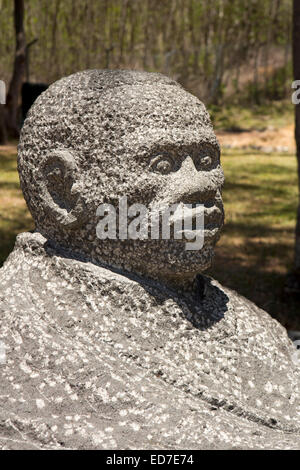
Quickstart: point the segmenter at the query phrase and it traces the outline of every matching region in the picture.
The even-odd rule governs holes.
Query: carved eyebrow
[[[159,145],[155,145],[151,148],[146,149],[142,149],[146,151],[143,154],[142,159],[146,161],[150,164],[151,162],[157,158],[161,157],[170,158],[175,161],[176,160],[181,157],[180,156],[173,148],[171,151],[170,146]]]
[[[199,145],[202,146],[217,153],[219,153],[219,146],[215,145],[216,144],[203,142]]]
[[[205,152],[207,149],[208,154],[214,158],[220,158],[220,150],[218,146],[212,143],[200,142],[196,142],[184,144],[177,142],[172,143],[170,142],[157,142],[148,147],[143,145],[140,148],[140,159],[146,162],[150,163],[154,159],[159,156],[163,156],[170,157],[175,161],[173,162],[183,161],[185,157],[189,154],[195,159],[201,158],[201,156],[205,156]]]
[[[218,146],[210,144],[205,144],[207,143],[203,144],[202,145],[204,148],[202,149],[203,153],[202,155],[201,149],[201,144],[200,147],[198,154],[197,152],[197,157],[201,158],[202,157],[206,156],[205,153],[206,150],[208,154],[208,155],[216,158],[220,158],[220,150]]]

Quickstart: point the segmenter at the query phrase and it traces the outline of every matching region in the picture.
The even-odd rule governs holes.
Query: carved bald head
[[[22,190],[38,230],[47,238],[95,261],[156,278],[190,278],[210,265],[214,246],[223,222],[223,210],[220,190],[223,183],[219,146],[204,105],[194,96],[185,91],[178,83],[160,74],[125,71],[95,71],[80,72],[62,79],[52,85],[37,100],[31,109],[22,129],[18,155],[18,165]],[[99,240],[95,230],[99,219],[96,215],[97,208],[104,202],[118,207],[119,198],[127,195],[128,206],[137,203],[145,205],[148,209],[177,203],[205,205],[205,235],[203,249],[195,251],[187,251],[183,240],[125,240]]]

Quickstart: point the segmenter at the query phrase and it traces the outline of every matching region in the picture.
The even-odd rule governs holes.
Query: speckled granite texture
[[[0,339],[6,348],[6,362],[0,365],[0,448],[5,449],[300,449],[299,369],[292,359],[294,348],[283,327],[251,302],[200,273],[209,266],[223,220],[223,209],[220,191],[223,181],[218,144],[203,104],[173,81],[161,75],[124,71],[87,71],[59,80],[40,96],[30,111],[23,127],[18,156],[20,179],[25,198],[36,223],[36,232],[19,234],[14,250],[0,271]],[[205,204],[205,246],[198,252],[187,252],[181,240],[99,240],[96,236],[96,209],[101,202],[115,202],[125,193],[130,203],[141,202],[151,209],[153,202],[163,205],[177,202]]]

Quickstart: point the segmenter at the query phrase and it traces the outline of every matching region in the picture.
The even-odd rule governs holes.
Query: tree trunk
[[[18,137],[19,133],[18,116],[18,108],[22,85],[24,79],[26,68],[26,42],[24,28],[24,0],[14,0],[14,19],[16,43],[15,58],[12,78],[9,87],[7,97],[6,110],[7,112],[6,121],[8,132],[11,137]]]
[[[6,144],[7,140],[7,134],[5,121],[4,116],[4,105],[0,104],[0,145]]]
[[[294,80],[300,80],[300,4],[299,0],[294,0],[293,3],[293,60]],[[298,170],[298,178],[299,196],[300,194],[300,104],[295,105],[295,134],[297,154]],[[300,273],[300,199],[299,197],[298,206],[297,219],[295,239],[295,265],[296,271]]]

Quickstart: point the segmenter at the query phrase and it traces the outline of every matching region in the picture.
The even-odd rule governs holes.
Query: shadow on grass
[[[294,229],[285,227],[276,227],[267,225],[264,223],[254,223],[247,219],[245,222],[233,222],[229,220],[226,221],[226,224],[222,231],[223,236],[225,234],[229,236],[238,236],[244,239],[259,237],[263,238],[273,236],[271,237],[290,236],[292,240],[294,236]],[[248,217],[252,217],[253,213]],[[296,213],[293,213],[294,218]]]
[[[1,160],[1,156],[0,159],[0,171],[3,172],[15,172],[17,168],[16,161],[16,156],[13,157],[15,158],[11,158],[6,160]]]
[[[5,153],[0,146],[0,172],[12,171],[16,171],[17,167],[17,150]]]
[[[300,330],[300,303],[298,297],[285,294],[284,289],[286,274],[292,264],[294,232],[292,229],[276,228],[258,225],[247,226],[242,224],[232,224],[228,223],[222,235],[227,239],[223,244],[222,239],[216,249],[216,253],[212,268],[207,273],[216,278],[220,283],[234,290],[252,301],[282,323],[286,328]]]
[[[7,182],[0,182],[0,190],[18,190],[20,189],[20,185],[19,182],[9,182],[5,181]]]
[[[243,182],[235,183],[230,181],[226,181],[224,187],[224,191],[227,197],[229,196],[228,191],[232,195],[234,194],[235,200],[240,196],[245,199],[251,194],[255,196],[262,195],[266,198],[266,186],[262,184],[255,185],[250,183]],[[282,181],[280,183],[280,187],[273,184],[272,186],[267,185],[268,193],[268,197],[275,197],[280,198],[285,197],[290,193],[289,186],[290,182],[289,178],[286,182]]]
[[[24,207],[14,211],[13,217],[5,217],[0,214],[0,267],[2,266],[5,260],[13,249],[15,242],[16,237],[19,233],[31,230],[34,228],[34,223],[30,216],[26,207]]]

